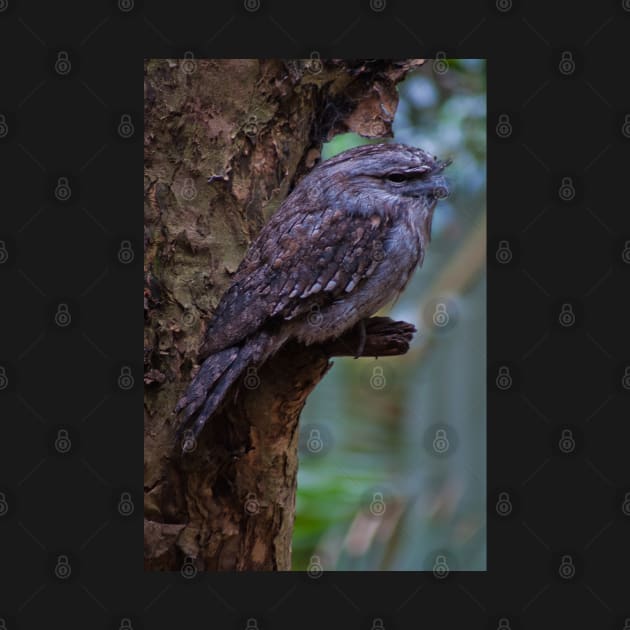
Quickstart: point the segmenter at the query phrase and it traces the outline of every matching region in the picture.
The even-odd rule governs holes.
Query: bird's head
[[[318,194],[325,198],[327,202],[337,204],[351,212],[362,214],[378,213],[383,214],[391,210],[400,209],[403,205],[406,209],[432,212],[438,200],[448,196],[448,184],[442,173],[451,160],[442,161],[418,148],[400,144],[370,144],[349,149],[318,165],[302,182],[307,186],[315,186],[317,190],[311,191],[311,195]]]

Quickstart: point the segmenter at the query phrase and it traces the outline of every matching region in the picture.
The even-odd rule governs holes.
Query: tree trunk
[[[330,367],[329,356],[352,354],[360,339],[356,330],[325,346],[287,345],[261,369],[248,372],[194,443],[174,444],[176,424],[173,409],[196,368],[195,359],[207,322],[252,239],[298,180],[318,159],[322,143],[337,133],[351,130],[370,137],[389,136],[397,101],[396,83],[421,62],[327,61],[313,60],[148,60],[145,65],[145,284],[144,295],[145,431],[144,468],[145,524],[145,568],[151,570],[183,570],[189,576],[197,570],[289,570],[295,503],[299,415],[308,395]],[[364,355],[405,353],[413,327],[380,318],[370,319]]]

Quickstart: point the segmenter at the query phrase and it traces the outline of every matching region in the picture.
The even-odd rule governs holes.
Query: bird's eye
[[[392,173],[387,176],[387,180],[392,182],[399,183],[406,181],[408,178],[408,176],[402,173]]]

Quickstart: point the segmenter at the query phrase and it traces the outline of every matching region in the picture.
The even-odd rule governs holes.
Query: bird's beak
[[[416,197],[425,196],[431,197],[436,201],[444,198],[448,196],[449,192],[448,184],[446,178],[441,175],[439,170],[437,171],[424,180],[421,180],[414,182],[412,196]]]

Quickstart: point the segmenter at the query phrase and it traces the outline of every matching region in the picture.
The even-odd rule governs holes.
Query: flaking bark
[[[422,61],[387,62],[214,60],[186,64],[176,60],[150,60],[145,63],[145,569],[178,571],[187,557],[200,570],[290,570],[290,550],[294,517],[297,464],[298,418],[309,394],[330,367],[329,356],[354,354],[361,338],[356,329],[328,346],[287,345],[247,382],[230,392],[230,397],[204,429],[191,450],[182,456],[180,445],[175,443],[173,410],[194,369],[194,361],[208,320],[249,244],[297,180],[312,167],[324,140],[350,129],[366,136],[388,136],[397,101],[395,84]],[[367,325],[363,356],[405,353],[412,331],[410,325],[375,317]]]

